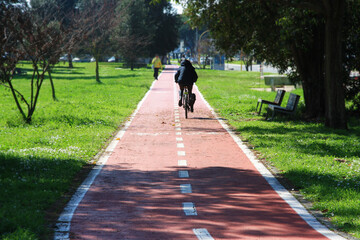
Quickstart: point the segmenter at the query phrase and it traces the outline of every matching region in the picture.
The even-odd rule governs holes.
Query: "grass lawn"
[[[0,85],[0,169],[0,239],[49,239],[52,231],[49,221],[49,208],[67,192],[74,179],[84,165],[88,164],[101,149],[106,146],[107,142],[116,130],[131,114],[150,86],[153,80],[151,69],[137,69],[133,71],[125,69],[115,69],[117,63],[101,63],[100,68],[101,84],[95,83],[95,65],[91,63],[74,63],[75,68],[69,69],[64,65],[60,64],[54,70],[52,74],[56,88],[57,101],[52,100],[50,84],[46,79],[41,90],[39,101],[31,124],[27,125],[23,123],[10,92]],[[13,83],[22,91],[29,89],[30,65],[22,64],[20,67],[28,71],[27,75],[18,77]],[[61,212],[61,208],[53,210]]]
[[[259,154],[259,158],[262,158],[280,171],[305,198],[313,202],[313,208],[321,211],[335,225],[341,230],[349,233],[356,237],[360,237],[360,119],[351,119],[348,130],[335,130],[327,128],[321,123],[313,123],[285,118],[278,118],[273,121],[265,121],[263,116],[258,116],[254,114],[258,98],[273,100],[276,93],[252,90],[252,88],[265,88],[264,82],[259,80],[259,73],[198,70],[199,79],[197,84],[208,102],[213,106],[220,116],[228,120],[228,124],[232,126],[245,142],[249,144]],[[294,93],[301,95],[300,102],[300,109],[303,108],[303,95],[301,89],[295,89]],[[283,105],[285,106],[289,93],[285,94]],[[263,113],[267,113],[265,106]]]

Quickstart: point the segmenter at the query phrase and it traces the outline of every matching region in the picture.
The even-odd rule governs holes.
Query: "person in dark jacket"
[[[195,94],[192,94],[192,90],[194,82],[196,82],[198,77],[194,67],[192,66],[191,62],[187,60],[183,60],[179,69],[175,75],[175,82],[179,84],[180,90],[180,99],[178,105],[182,107],[182,98],[183,94],[184,86],[187,86],[189,91],[191,112],[192,111],[193,113],[193,107],[195,100]]]

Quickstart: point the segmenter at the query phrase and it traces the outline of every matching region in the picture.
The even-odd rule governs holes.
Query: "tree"
[[[21,5],[16,5],[0,2],[1,19],[0,32],[1,45],[0,54],[1,58],[0,62],[1,76],[1,80],[0,84],[10,90],[19,111],[26,123],[30,123],[34,114],[40,93],[41,88],[45,77],[45,74],[51,66],[57,62],[62,51],[64,31],[60,23],[47,18],[39,19],[35,17],[34,10],[28,8],[25,4]],[[16,88],[16,82],[13,81],[18,61],[25,58],[30,59],[33,69],[33,73],[30,82],[30,97],[28,98]],[[24,111],[24,104],[27,109],[27,111]]]
[[[151,57],[157,54],[164,56],[169,52],[176,48],[178,44],[178,30],[180,23],[178,14],[176,15],[170,4],[166,0],[162,0],[155,3],[149,0],[139,0],[135,1],[127,0],[118,5],[118,9],[127,9],[126,14],[123,10],[123,21],[118,24],[112,37],[115,46],[120,54],[130,66],[132,70],[135,62],[142,57]]]
[[[111,50],[111,46],[110,37],[111,31],[115,25],[115,17],[116,2],[112,0],[83,0],[79,5],[79,14],[77,15],[75,29],[74,39],[77,39],[78,43],[81,47],[90,51],[95,59],[96,65],[95,71],[96,75],[96,82],[101,83],[99,72],[99,64],[100,58],[106,54]]]
[[[123,15],[122,21],[118,21],[117,25],[114,29],[111,39],[114,50],[114,52],[118,52],[123,58],[128,65],[130,65],[131,70],[133,70],[136,63],[140,57],[148,57],[147,48],[151,41],[152,32],[151,34],[152,27],[149,27],[146,17],[149,11],[148,7],[144,1],[137,1],[127,0],[129,1],[124,1],[117,6],[117,15]],[[125,12],[124,9],[126,10],[126,14],[122,14]]]
[[[79,0],[31,0],[30,2],[32,9],[37,9],[37,13],[40,18],[46,16],[48,17],[51,16],[55,19],[52,20],[60,21],[64,28],[70,28],[73,23],[76,11],[76,5]],[[69,68],[73,68],[72,57],[73,45],[68,45],[67,53],[69,65]],[[49,75],[52,83],[51,75],[50,70]],[[67,40],[70,41],[70,39]]]
[[[191,51],[195,51],[196,43],[196,29],[195,29],[189,24],[189,20],[185,15],[181,16],[181,21],[182,23],[179,30],[180,38],[180,39],[184,41],[184,47],[188,49],[191,49]]]
[[[179,28],[181,23],[180,18],[167,0],[159,0],[158,3],[155,3],[151,0],[145,0],[145,5],[149,6],[146,19],[147,25],[151,31],[151,44],[147,45],[148,56],[153,56],[157,54],[164,56],[178,46],[178,42],[179,36],[178,37]]]
[[[349,15],[344,12],[353,12],[352,7],[357,1],[328,0],[322,1],[305,1],[285,0],[279,1],[245,0],[240,2],[235,0],[221,1],[211,1],[194,0],[187,1],[188,13],[191,19],[196,22],[205,22],[209,24],[213,36],[216,40],[217,45],[224,49],[229,53],[240,50],[242,47],[249,51],[253,50],[258,59],[265,59],[284,70],[291,67],[295,70],[291,76],[301,78],[304,89],[304,95],[308,117],[318,117],[325,113],[325,125],[334,128],[346,128],[346,121],[345,104],[343,90],[343,79],[346,66],[344,59],[344,46],[348,45],[348,36],[344,36],[344,21]]]

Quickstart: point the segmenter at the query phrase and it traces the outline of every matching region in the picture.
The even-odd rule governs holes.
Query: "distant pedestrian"
[[[158,55],[159,54],[156,54],[152,61],[152,65],[154,70],[154,79],[157,80],[158,80],[158,77],[159,69],[162,68],[162,64],[160,59]]]
[[[175,75],[175,82],[179,84],[180,90],[180,99],[178,105],[182,107],[182,99],[184,88],[186,85],[188,87],[190,99],[190,104],[191,112],[193,112],[193,108],[196,98],[195,94],[192,93],[193,86],[194,82],[196,82],[198,78],[198,76],[195,70],[190,61],[185,59],[181,63],[181,65],[179,69]]]

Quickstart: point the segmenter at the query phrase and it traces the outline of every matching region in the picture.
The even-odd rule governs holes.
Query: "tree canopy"
[[[241,1],[233,0],[188,0],[186,4],[186,13],[195,25],[207,24],[218,47],[222,49],[230,55],[242,49],[246,52],[253,52],[256,58],[270,62],[284,71],[292,68],[291,77],[302,81],[306,106],[306,113],[309,118],[317,118],[325,116],[325,124],[330,127],[337,128],[347,128],[344,95],[344,84],[349,75],[350,70],[356,68],[360,56],[356,48],[359,44],[359,26],[359,0],[311,1],[282,0],[278,1],[246,0]]]

